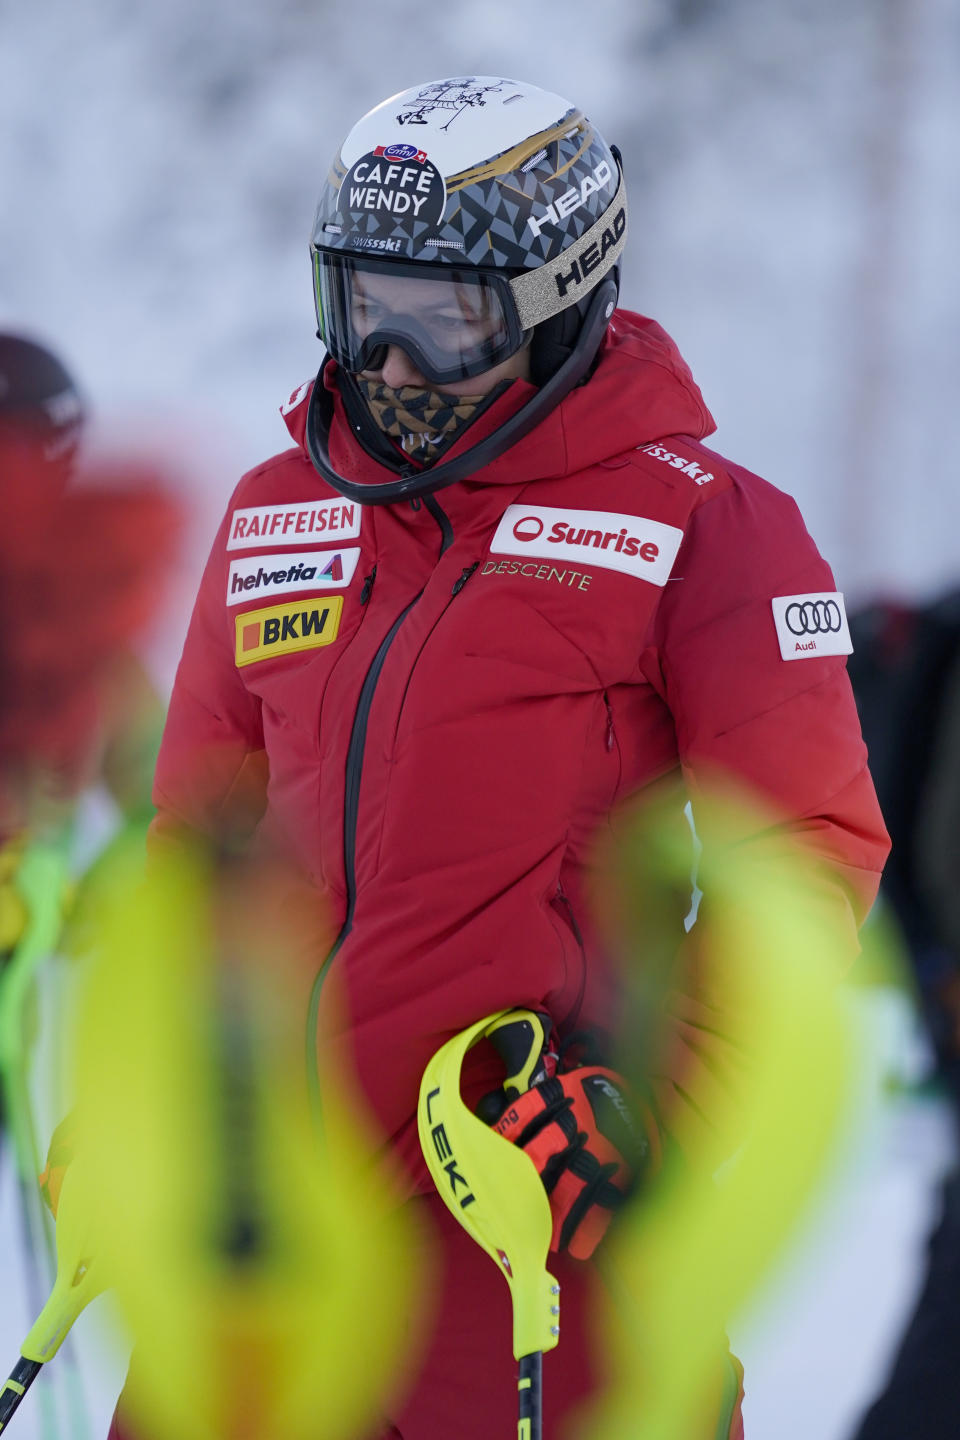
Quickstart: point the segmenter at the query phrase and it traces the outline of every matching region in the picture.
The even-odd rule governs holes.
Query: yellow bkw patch
[[[246,612],[236,616],[235,660],[238,667],[276,656],[320,647],[330,644],[337,636],[343,608],[343,595],[291,602]]]

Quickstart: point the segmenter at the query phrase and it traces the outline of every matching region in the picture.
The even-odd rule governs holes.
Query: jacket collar
[[[518,487],[538,479],[559,478],[668,436],[682,434],[702,439],[716,428],[700,391],[673,341],[654,320],[618,309],[606,333],[597,365],[588,382],[578,387],[529,434],[478,473],[475,479],[448,487],[438,498],[445,509],[456,504],[454,491],[474,492],[476,485]],[[345,477],[371,483],[385,479],[391,474],[368,455],[354,437],[335,386],[335,366],[330,364],[324,376],[334,395],[335,417],[331,435],[331,460]],[[518,410],[533,392],[529,383],[518,380],[484,412],[447,453],[452,457],[467,450]],[[304,449],[306,404],[297,406],[284,417],[295,441]]]

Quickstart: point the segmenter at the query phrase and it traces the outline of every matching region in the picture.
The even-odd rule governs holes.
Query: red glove
[[[526,1151],[537,1167],[549,1197],[554,1223],[550,1251],[566,1252],[578,1259],[589,1259],[606,1232],[615,1210],[623,1204],[638,1177],[659,1160],[659,1142],[652,1114],[627,1095],[625,1082],[613,1071],[596,1064],[554,1070],[555,1060],[551,1055],[544,1062],[548,1075],[513,1099],[500,1094],[506,1107],[492,1127]],[[490,1118],[492,1095],[480,1103],[484,1118]]]

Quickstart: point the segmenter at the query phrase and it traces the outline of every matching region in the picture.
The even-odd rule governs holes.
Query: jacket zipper
[[[319,1120],[320,1104],[316,1048],[316,1025],[322,987],[332,962],[351,930],[356,904],[356,846],[360,787],[368,721],[377,684],[389,650],[404,620],[423,595],[425,586],[401,611],[380,643],[363,681],[351,730],[345,770],[344,826],[344,871],[347,905],[344,922],[314,981],[308,1009],[307,1044],[308,1079],[314,1114]],[[441,532],[440,559],[453,541],[453,531],[448,517],[431,495],[421,501],[437,522]],[[376,573],[376,566],[365,579],[360,599],[364,604],[369,600]]]
[[[460,576],[454,583],[451,590],[451,598],[456,597],[479,566],[479,560],[470,566],[464,568]]]
[[[359,596],[359,604],[364,607],[368,602],[370,598],[377,573],[377,565],[375,564],[372,570],[365,578]]]
[[[478,561],[463,569],[459,577],[453,583],[448,600],[434,622],[424,640],[424,645],[428,644],[453,601],[461,592],[473,574],[479,567],[480,562]],[[395,742],[402,725],[410,687],[414,677],[419,657],[415,657],[407,676],[403,693],[397,715],[394,736]]]
[[[558,1030],[575,1025],[583,1003],[586,981],[586,952],[583,937],[575,916],[572,905],[562,885],[558,881],[555,899],[565,911],[572,931],[575,937],[579,950],[581,965],[579,988],[575,1001],[566,1016],[558,1022]]]

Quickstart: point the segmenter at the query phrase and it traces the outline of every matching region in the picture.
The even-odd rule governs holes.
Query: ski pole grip
[[[550,1017],[539,1012],[519,1009],[507,1012],[495,1020],[484,1033],[492,1042],[505,1066],[507,1074],[502,1086],[505,1099],[512,1100],[548,1076],[543,1060],[552,1027]]]

